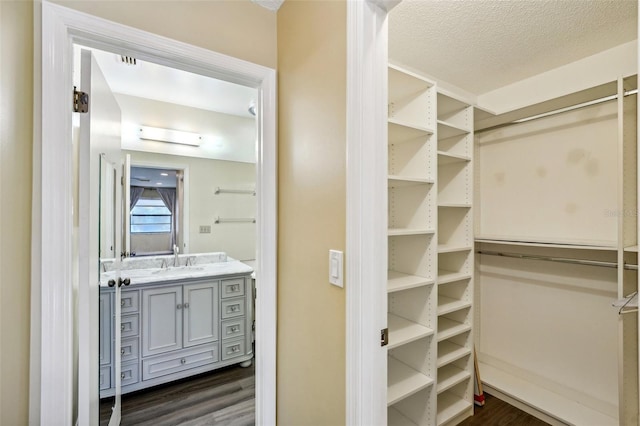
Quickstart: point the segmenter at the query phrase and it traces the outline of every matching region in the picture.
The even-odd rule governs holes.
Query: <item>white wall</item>
[[[188,198],[189,216],[188,245],[184,253],[196,253],[216,251],[223,251],[232,257],[242,260],[255,259],[256,228],[254,223],[234,223],[214,224],[215,217],[231,218],[244,217],[255,217],[256,211],[255,197],[251,195],[237,194],[214,194],[217,187],[229,188],[254,189],[256,174],[255,165],[250,163],[215,160],[135,151],[123,151],[123,155],[130,154],[132,164],[159,165],[163,167],[188,168],[188,177],[185,181],[185,194]],[[211,233],[198,233],[201,225],[211,226]]]
[[[221,113],[169,103],[119,94],[115,94],[122,111],[122,127],[123,149],[163,153],[175,155],[256,163],[256,124],[254,119]],[[203,144],[199,147],[151,141],[143,141],[138,138],[138,126],[150,126],[197,133],[203,137]]]

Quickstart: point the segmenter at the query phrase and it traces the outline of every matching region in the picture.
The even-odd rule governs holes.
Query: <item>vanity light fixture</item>
[[[143,140],[150,140],[171,143],[181,144],[193,146],[199,146],[202,142],[202,136],[196,133],[167,129],[144,126],[139,126],[139,138]]]

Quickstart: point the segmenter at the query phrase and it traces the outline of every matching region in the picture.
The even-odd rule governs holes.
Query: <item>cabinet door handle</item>
[[[121,301],[121,307],[124,307],[125,305],[125,301],[123,298]]]
[[[125,374],[123,373],[121,373],[121,379],[125,379]]]
[[[184,306],[185,309],[189,308],[189,303],[185,303]]]
[[[186,363],[186,359],[182,358],[180,362],[182,363],[180,364],[185,364]]]
[[[125,350],[123,349],[122,348],[120,352],[122,356],[123,355],[125,354]]]
[[[182,309],[183,305],[182,304],[178,304],[177,307],[178,311],[180,309]]]
[[[121,331],[124,331],[125,330],[125,326],[123,323],[121,326]]]

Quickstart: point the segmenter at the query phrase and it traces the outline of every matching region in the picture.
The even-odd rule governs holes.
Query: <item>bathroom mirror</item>
[[[256,199],[254,194],[256,169],[254,163],[200,158],[159,153],[123,150],[123,156],[129,156],[131,162],[130,173],[129,204],[124,206],[130,219],[129,232],[129,251],[133,257],[173,253],[173,243],[178,246],[180,254],[195,254],[221,251],[238,260],[255,260],[255,225]]]

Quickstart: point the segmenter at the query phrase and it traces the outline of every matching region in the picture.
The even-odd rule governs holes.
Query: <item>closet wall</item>
[[[476,341],[482,378],[490,392],[522,402],[552,423],[562,421],[577,424],[636,424],[638,419],[637,316],[633,313],[624,314],[612,306],[612,302],[637,290],[637,272],[624,269],[624,262],[637,266],[637,210],[636,95],[622,97],[622,92],[636,87],[635,79],[627,79],[619,90],[615,81],[607,86],[613,100],[542,118],[487,131],[476,131],[476,193],[480,208],[476,210],[476,249],[480,252],[476,264]],[[540,259],[578,259],[575,264]],[[594,90],[594,96],[601,94],[601,90]]]

